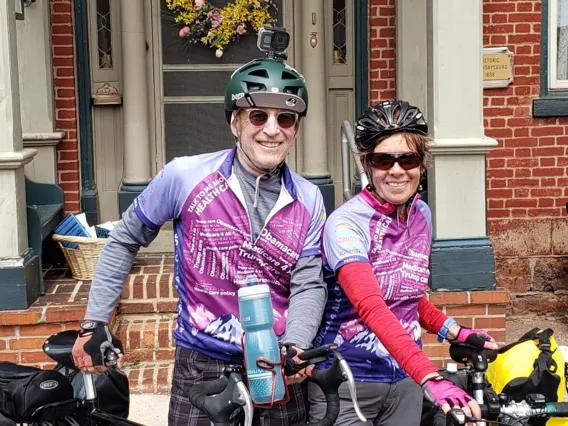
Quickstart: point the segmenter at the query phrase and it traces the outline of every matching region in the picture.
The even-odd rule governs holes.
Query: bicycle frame
[[[88,373],[82,373],[84,379],[85,391],[85,396],[83,406],[83,408],[86,412],[87,425],[92,426],[145,426],[143,425],[123,418],[115,415],[100,411],[98,407],[98,399],[93,379],[93,375]]]

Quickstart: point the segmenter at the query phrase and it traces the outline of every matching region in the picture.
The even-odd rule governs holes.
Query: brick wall
[[[51,28],[54,74],[55,124],[56,130],[65,132],[65,138],[57,145],[57,159],[58,181],[65,193],[65,211],[70,212],[78,212],[80,208],[80,185],[77,106],[77,94],[75,72],[75,51],[73,27],[73,0],[50,0],[51,18]]]
[[[507,306],[510,300],[508,291],[477,291],[473,292],[451,292],[433,293],[429,295],[429,300],[447,315],[454,318],[460,325],[473,328],[485,329],[501,345],[506,342],[506,318]],[[445,367],[448,361],[452,362],[449,356],[447,341],[439,345],[436,335],[427,334],[424,330],[422,334],[424,353],[439,367]]]
[[[514,313],[530,311],[563,313],[568,305],[568,301],[562,293],[568,290],[568,257],[568,220],[564,211],[568,193],[568,118],[533,119],[532,114],[532,100],[539,97],[540,84],[541,1],[494,2],[486,0],[483,7],[484,35],[484,48],[505,46],[514,53],[514,83],[505,89],[485,89],[484,94],[484,111],[486,135],[498,140],[498,147],[489,154],[487,165],[488,211],[488,230],[495,247],[497,280],[513,292],[512,305]]]
[[[395,61],[395,34],[395,0],[369,0],[369,67],[370,81],[369,88],[370,102],[375,103],[382,100],[391,99],[395,97],[396,90]]]

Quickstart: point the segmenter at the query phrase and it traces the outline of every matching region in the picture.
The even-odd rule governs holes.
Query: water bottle
[[[263,357],[275,363],[281,363],[280,353],[277,339],[273,329],[274,320],[269,287],[264,284],[259,284],[256,276],[248,276],[247,281],[247,286],[239,289],[238,294],[240,319],[244,332],[244,348],[250,396],[253,402],[259,404],[271,403],[272,389],[274,376],[277,380],[274,395],[274,402],[283,399],[285,395],[284,383],[280,366],[275,367],[276,377],[272,371],[262,369],[257,366],[257,359]]]

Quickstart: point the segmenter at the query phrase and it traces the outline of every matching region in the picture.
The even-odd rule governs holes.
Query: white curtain
[[[568,0],[558,0],[558,12],[557,35],[557,80],[568,80]]]

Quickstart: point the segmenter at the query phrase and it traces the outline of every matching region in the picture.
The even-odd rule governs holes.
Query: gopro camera
[[[262,27],[258,34],[257,46],[260,50],[266,52],[268,57],[286,57],[286,50],[289,44],[290,36],[284,28],[280,27]]]

